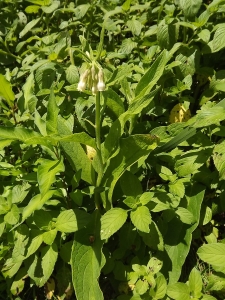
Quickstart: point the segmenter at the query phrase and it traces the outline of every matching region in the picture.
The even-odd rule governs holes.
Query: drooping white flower
[[[89,69],[86,69],[84,73],[80,76],[80,80],[78,84],[77,89],[79,91],[84,91],[86,88],[87,81],[89,73],[90,73]]]
[[[103,71],[104,70],[100,69],[98,75],[98,82],[97,87],[98,91],[103,91],[105,90],[104,75]]]

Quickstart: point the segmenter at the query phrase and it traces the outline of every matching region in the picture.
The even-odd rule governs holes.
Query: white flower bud
[[[96,94],[98,90],[97,87],[97,85],[95,83],[92,87],[92,94]]]
[[[80,80],[78,84],[77,89],[79,91],[84,91],[86,88],[87,81],[89,73],[90,73],[89,69],[85,70],[85,72],[80,76]]]
[[[86,88],[86,82],[84,81],[79,81],[77,88],[78,91],[84,91]]]
[[[98,92],[99,91],[104,91],[105,89],[105,83],[103,81],[99,81],[97,85]]]
[[[104,75],[103,71],[104,70],[100,69],[98,75],[98,82],[97,87],[98,91],[103,91],[105,90]]]

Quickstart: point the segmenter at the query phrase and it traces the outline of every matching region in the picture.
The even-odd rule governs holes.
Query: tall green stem
[[[95,123],[95,131],[96,137],[97,153],[97,157],[99,166],[99,170],[98,175],[96,182],[96,188],[100,186],[103,173],[103,165],[101,149],[101,108],[100,104],[101,96],[99,90],[96,95],[96,100]],[[99,192],[95,191],[95,204],[97,209],[101,210],[100,196]]]
[[[95,125],[96,141],[97,147],[100,152],[101,155],[101,124],[100,107],[100,92],[98,91],[96,95],[96,106],[95,121]]]

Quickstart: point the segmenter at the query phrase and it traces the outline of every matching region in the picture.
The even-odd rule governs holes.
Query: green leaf
[[[7,104],[11,107],[13,107],[13,103],[15,99],[15,96],[12,90],[12,87],[9,81],[7,81],[4,75],[0,74],[0,97],[1,97],[6,100]]]
[[[157,58],[150,68],[143,76],[139,82],[135,90],[135,96],[140,96],[140,95],[144,96],[145,94],[150,92],[150,91],[157,82],[162,75],[164,71],[168,58],[167,52],[168,51],[164,50],[162,52]]]
[[[79,82],[79,73],[77,67],[73,65],[70,65],[66,70],[66,77],[67,81],[71,84],[74,84]]]
[[[19,140],[27,144],[39,144],[44,145],[51,148],[52,147],[49,143],[46,138],[43,137],[39,134],[33,130],[25,129],[27,128],[17,127],[12,127],[0,126],[0,137],[3,139]]]
[[[137,45],[137,43],[133,41],[131,40],[133,39],[128,38],[126,39],[124,39],[121,46],[119,50],[119,53],[128,54],[130,54]]]
[[[101,268],[105,265],[105,259],[102,253],[102,249],[103,241],[102,242],[99,235],[100,231],[100,215],[97,210],[93,215],[93,221],[89,227],[78,231],[75,234],[74,241],[72,249],[71,264],[72,270],[72,280],[77,300],[104,300],[103,295],[98,283],[98,279],[100,275]]]
[[[151,222],[151,216],[149,210],[146,206],[139,206],[138,208],[133,211],[131,211],[130,217],[132,222],[137,229],[143,232],[149,233],[150,231],[149,226]]]
[[[157,147],[158,139],[155,137],[150,135],[146,135],[134,135],[127,138],[121,139],[120,146],[120,151],[116,156],[112,158],[109,165],[106,169],[104,176],[102,180],[102,184],[109,187],[108,197],[109,201],[111,201],[114,188],[116,183],[124,172],[132,165],[140,160],[144,160],[149,155],[150,151]]]
[[[69,142],[61,141],[60,144],[73,169],[77,172],[81,169],[81,178],[86,182],[87,182],[92,185],[94,184],[94,180],[93,176],[91,160],[88,158],[84,150],[81,145],[77,142]],[[67,127],[66,122],[63,118],[58,118],[58,126],[59,134],[63,136],[64,135],[70,135],[71,133],[70,129]]]
[[[39,287],[42,287],[47,282],[51,275],[54,269],[55,264],[57,260],[58,255],[58,251],[57,246],[54,242],[52,245],[44,247],[41,252],[41,257],[42,259],[41,264],[43,272],[43,276],[40,280]]]
[[[208,43],[207,46],[210,47],[211,51],[212,52],[214,53],[219,51],[225,47],[225,24],[220,24],[219,28],[216,30],[214,35],[213,40]]]
[[[81,229],[82,228],[88,224],[89,221],[90,223],[90,215],[84,211],[82,210],[74,209],[76,210],[69,209],[71,210],[67,210],[60,213],[56,220],[55,226],[57,230],[58,230],[62,232],[74,232]]]
[[[48,190],[49,190],[51,186],[55,181],[56,180],[55,177],[57,173],[65,171],[64,170],[64,165],[62,161],[63,160],[54,161],[45,159],[41,159],[41,165],[39,165],[37,173],[37,176],[39,187],[41,194],[41,195],[45,195]]]
[[[44,12],[47,14],[49,14],[55,11],[60,5],[60,1],[53,1],[51,5],[49,6],[42,6],[41,8],[43,11]]]
[[[34,5],[30,5],[25,8],[25,12],[28,14],[33,14],[31,13],[37,14],[40,8],[40,6]]]
[[[176,209],[176,214],[179,216],[181,221],[186,224],[193,224],[195,221],[193,214],[188,210],[182,207],[178,207],[177,211]]]
[[[150,225],[150,231],[149,233],[139,232],[139,233],[142,237],[145,244],[151,249],[162,251],[164,250],[164,243],[162,234],[159,229],[155,222],[153,220]]]
[[[212,244],[207,244],[202,246],[199,248],[197,253],[201,260],[202,260],[208,263],[209,264],[215,265],[217,266],[224,265],[225,253],[225,244],[219,243],[210,243]]]
[[[163,299],[166,293],[167,289],[167,283],[165,278],[161,273],[156,279],[155,281],[156,285],[155,287],[150,289],[150,296],[154,298],[152,299]]]
[[[55,229],[51,229],[53,230],[50,230],[46,232],[45,232],[42,234],[43,242],[48,245],[52,245],[55,239],[57,234],[57,230]]]
[[[167,291],[167,295],[173,299],[178,300],[190,300],[190,291],[188,286],[184,283],[176,283],[168,285]]]
[[[145,280],[139,279],[135,285],[135,289],[136,293],[139,293],[137,294],[142,295],[147,292],[147,291],[149,287],[149,285],[147,281]]]
[[[26,182],[22,183],[22,185],[15,185],[12,190],[12,202],[15,203],[21,203],[25,198],[29,192],[31,186]]]
[[[27,258],[36,252],[39,248],[43,241],[42,233],[40,231],[36,231],[34,232],[33,230],[33,235],[29,245],[28,245],[27,249],[26,258]]]
[[[179,0],[179,4],[184,13],[185,17],[190,18],[195,17],[198,12],[202,4],[202,0]]]
[[[19,36],[21,38],[25,35],[35,26],[36,26],[41,19],[42,18],[36,18],[38,19],[34,19],[28,23],[26,25],[20,33]]]
[[[101,238],[102,240],[107,239],[111,236],[121,228],[125,222],[127,218],[127,211],[121,208],[112,208],[104,214],[101,218]]]
[[[57,120],[59,109],[56,103],[54,92],[54,87],[52,86],[49,99],[48,100],[47,112],[46,121],[46,131],[48,135],[55,134],[59,133],[58,132],[57,128],[58,122]]]
[[[43,196],[40,194],[35,195],[29,202],[27,206],[23,209],[22,216],[22,221],[26,220],[35,210],[41,209],[44,204],[51,198],[54,192],[53,190],[48,190]]]
[[[202,282],[201,273],[195,268],[193,268],[189,276],[189,285],[190,291],[193,296],[197,298],[200,298],[202,294],[201,292],[202,290],[203,285]]]
[[[120,181],[120,185],[124,194],[124,195],[129,196],[136,197],[141,194],[142,194],[142,187],[141,183],[137,177],[135,175],[128,171],[127,171],[121,176]]]
[[[75,9],[75,14],[77,19],[80,19],[84,17],[90,7],[90,4],[81,4],[83,5],[78,5]]]
[[[185,193],[185,187],[181,179],[176,180],[175,182],[169,183],[169,189],[170,193],[174,194],[172,195],[177,195],[178,197],[183,198]]]
[[[163,274],[168,274],[169,280],[170,283],[174,283],[177,282],[180,276],[182,267],[190,248],[191,243],[192,239],[192,233],[197,227],[199,223],[201,206],[204,196],[204,187],[199,184],[195,184],[186,191],[186,196],[187,201],[188,205],[187,209],[191,212],[194,217],[195,222],[192,226],[182,223],[178,218],[174,218],[170,221],[166,222],[167,228],[167,232],[164,236],[165,249],[169,257],[167,260],[165,256],[163,268]],[[180,236],[184,236],[181,241]]]
[[[177,37],[177,30],[175,25],[173,24],[164,24],[165,22],[163,21],[158,27],[157,33],[157,37],[159,44],[162,49],[166,49],[170,50],[175,43],[176,43]]]
[[[127,24],[127,26],[132,33],[134,35],[139,36],[141,32],[142,28],[142,24],[137,20],[133,19],[132,20],[128,20],[126,24]]]
[[[13,204],[10,211],[4,216],[4,221],[9,224],[14,225],[19,221],[20,213],[20,211],[18,207],[14,204]]]

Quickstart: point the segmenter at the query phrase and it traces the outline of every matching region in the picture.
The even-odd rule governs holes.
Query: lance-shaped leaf
[[[104,300],[103,295],[98,283],[98,279],[100,275],[100,272],[105,263],[105,259],[102,250],[103,241],[101,241],[99,233],[100,233],[100,215],[98,211],[95,211],[92,216],[93,218],[89,226],[80,230],[75,233],[74,241],[72,249],[71,261],[72,273],[72,280],[77,300]]]
[[[46,121],[46,130],[48,135],[52,134],[56,134],[58,132],[57,127],[57,120],[59,109],[56,103],[54,92],[54,88],[52,85],[51,89],[50,96],[48,100],[47,112]]]
[[[49,189],[51,185],[51,184],[55,182],[55,175],[60,172],[63,172],[64,170],[64,165],[62,161],[62,160],[53,161],[51,160],[42,159],[37,172],[37,177],[41,194],[43,195],[47,194],[46,193]]]
[[[4,75],[0,74],[0,97],[2,97],[5,101],[6,99],[7,104],[11,107],[13,106],[13,102],[15,98],[15,96],[12,90],[12,87],[9,81],[7,81]]]

